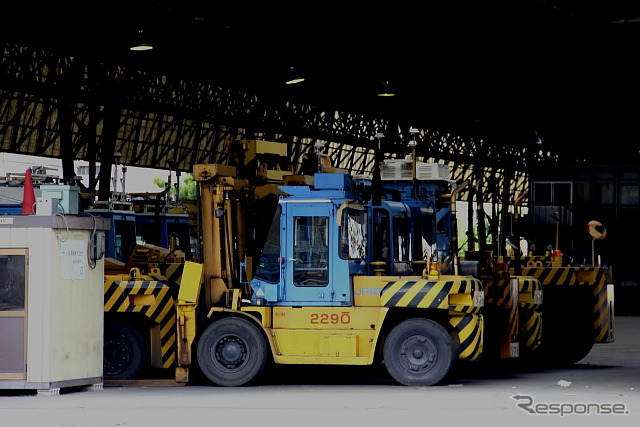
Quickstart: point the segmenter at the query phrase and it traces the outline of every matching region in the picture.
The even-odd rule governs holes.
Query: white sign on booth
[[[60,278],[67,280],[79,280],[84,278],[84,273],[86,251],[85,242],[81,240],[69,240],[61,242],[61,259]]]

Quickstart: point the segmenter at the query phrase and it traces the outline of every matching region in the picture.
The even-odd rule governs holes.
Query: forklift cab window
[[[255,273],[255,277],[270,283],[278,283],[280,279],[280,224],[281,208],[279,205],[276,211],[263,248],[259,259],[258,266]]]
[[[293,250],[294,258],[293,269],[295,286],[327,286],[328,282],[329,252],[328,229],[329,217],[313,216],[300,216],[294,218],[294,245]]]
[[[168,238],[175,237],[175,242],[176,248],[180,250],[184,253],[186,260],[191,260],[192,257],[190,243],[190,229],[189,231],[190,224],[187,222],[168,222],[167,225],[167,232]]]
[[[134,221],[114,220],[115,242],[115,258],[120,261],[127,262],[136,244],[136,236],[135,225]]]
[[[450,210],[448,210],[442,217],[438,219],[436,224],[437,236],[437,248],[439,256],[448,257],[452,248],[450,245],[452,233],[452,218]]]
[[[148,243],[153,244],[152,228],[152,224],[139,222],[136,225],[136,243],[140,245],[144,245]]]
[[[367,211],[349,208],[346,208],[343,212],[340,225],[340,257],[344,259],[358,260],[364,259],[366,255],[367,235],[366,237],[367,219]]]
[[[373,224],[373,236],[374,240],[373,249],[373,261],[390,261],[389,256],[390,236],[389,215],[387,211],[375,209],[374,213]]]
[[[415,229],[414,234],[415,238],[413,260],[416,261],[431,261],[434,254],[434,249],[436,244],[435,229],[436,228],[434,215],[430,215],[420,214],[414,224]]]
[[[409,261],[411,252],[410,224],[410,220],[408,217],[394,216],[393,220],[395,248],[394,261]]]

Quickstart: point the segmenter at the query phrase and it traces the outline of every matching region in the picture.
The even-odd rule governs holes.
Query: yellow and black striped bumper
[[[543,288],[548,287],[591,287],[593,320],[594,342],[600,343],[613,341],[611,321],[613,315],[610,304],[610,296],[611,290],[607,283],[610,283],[608,269],[601,267],[569,267],[527,267],[522,269],[522,275],[531,276],[540,281]]]
[[[165,282],[156,280],[109,280],[107,275],[104,286],[104,313],[136,313],[149,319],[152,325],[158,325],[160,334],[160,347],[162,368],[170,368],[176,361],[176,325],[175,290]]]
[[[483,349],[484,319],[482,315],[478,314],[467,314],[462,316],[454,316],[450,317],[449,322],[458,336],[460,341],[460,345],[458,359],[472,362],[477,360],[481,357]]]
[[[388,307],[403,307],[437,309],[446,310],[461,313],[478,313],[484,303],[484,298],[482,284],[479,280],[471,277],[441,277],[435,280],[429,279],[395,280],[390,282],[380,291],[380,305]]]

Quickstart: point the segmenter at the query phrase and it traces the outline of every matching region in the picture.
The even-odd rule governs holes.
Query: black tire
[[[113,324],[105,324],[104,333],[103,364],[103,376],[105,380],[114,380],[133,379],[138,378],[143,370],[148,360],[149,346],[147,342],[137,328],[123,323],[115,323]]]
[[[558,326],[552,331],[549,330],[543,331],[541,351],[542,353],[542,360],[547,368],[563,368],[577,363],[589,354],[594,345],[594,337],[590,318],[585,318],[582,323],[574,321],[568,318],[565,324]]]
[[[267,343],[260,329],[248,320],[240,318],[224,318],[213,323],[206,328],[199,340],[197,351],[198,363],[204,375],[212,382],[218,385],[230,387],[243,385],[258,380],[263,374],[267,361]]]
[[[544,300],[542,307],[542,343],[541,347],[542,361],[547,368],[562,368],[575,364],[587,356],[593,347],[595,336],[593,329],[594,320],[593,307],[595,303],[592,292],[591,287],[560,287],[545,289]]]
[[[440,324],[428,319],[415,318],[403,321],[392,329],[385,342],[383,350],[384,361],[388,372],[398,383],[409,386],[430,386],[441,382],[449,375],[452,370],[456,356],[454,343],[449,333]]]

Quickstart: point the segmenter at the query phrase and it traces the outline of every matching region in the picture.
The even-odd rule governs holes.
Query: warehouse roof
[[[167,0],[145,1],[112,0],[92,2],[23,2],[5,7],[0,19],[0,40],[13,40],[54,49],[67,53],[151,69],[171,75],[209,80],[220,85],[346,111],[369,113],[387,117],[400,117],[419,126],[435,128],[509,145],[539,142],[568,150],[599,150],[618,153],[622,163],[640,157],[635,143],[639,136],[637,121],[640,108],[635,100],[640,94],[639,66],[635,56],[640,27],[640,6],[623,1],[587,2],[576,0],[469,1],[372,3],[306,2],[296,6],[261,2],[257,4]],[[135,36],[143,36],[155,46],[152,51],[134,52],[127,49]],[[282,83],[289,71],[300,72],[306,79],[302,84],[286,86]],[[396,97],[377,97],[382,83]]]

